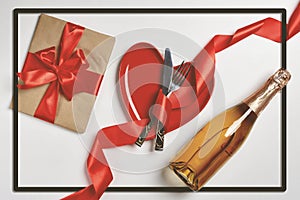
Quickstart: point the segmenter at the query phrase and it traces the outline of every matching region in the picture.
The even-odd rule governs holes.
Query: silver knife
[[[164,136],[165,131],[162,122],[161,122],[154,117],[155,116],[150,115],[150,120],[141,133],[137,139],[135,143],[137,145],[141,147],[151,129],[152,126],[156,124],[156,135],[155,150],[163,150]],[[162,90],[163,94],[167,96],[169,92],[171,86],[173,71],[171,54],[170,49],[166,48],[165,50],[165,54],[163,70],[162,77]],[[154,122],[157,121],[157,123]]]
[[[170,90],[171,85],[172,81],[173,71],[173,67],[170,49],[166,47],[165,51],[164,64],[163,68],[162,83],[162,93],[166,96],[167,96]],[[161,151],[163,150],[164,142],[164,138],[165,130],[164,126],[160,120],[157,120],[156,135],[155,146],[155,150]]]

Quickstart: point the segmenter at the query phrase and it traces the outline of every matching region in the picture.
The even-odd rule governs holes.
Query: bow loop
[[[88,62],[86,60],[84,53],[81,49],[76,49],[72,54],[65,62],[58,66],[59,69],[66,70],[71,72],[76,75],[77,75],[78,71],[84,69],[86,70],[89,66]]]
[[[53,46],[54,47],[47,48],[39,51],[34,54],[40,61],[42,63],[46,66],[43,67],[47,67],[47,68],[52,70],[55,71],[56,67],[55,68],[56,51],[55,47]]]

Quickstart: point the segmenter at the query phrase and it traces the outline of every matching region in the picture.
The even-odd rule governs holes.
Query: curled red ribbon
[[[142,130],[144,126],[148,123],[149,119],[145,118],[146,119],[132,121],[127,123],[104,128],[99,131],[96,137],[94,144],[87,161],[87,169],[92,182],[91,185],[63,199],[66,200],[80,200],[84,199],[93,200],[98,200],[101,196],[112,180],[112,174],[104,155],[102,149],[131,144],[134,144],[139,134]],[[200,108],[204,107],[202,102],[206,102],[210,97],[210,92],[213,86],[214,78],[213,79],[214,69],[214,65],[209,64],[208,57],[203,55],[208,53],[215,63],[215,54],[225,49],[247,37],[254,34],[276,42],[281,42],[281,22],[271,18],[267,18],[237,30],[233,35],[217,35],[211,39],[204,49],[196,56],[192,62],[193,66],[202,73],[200,74],[194,73],[194,78],[195,82],[194,89],[198,100],[189,102],[192,104],[185,106],[188,108],[193,107],[195,102],[200,103]],[[289,39],[300,31],[300,4],[298,4],[296,9],[291,17],[287,26],[287,39]],[[178,124],[170,123],[167,127],[168,132],[179,127]],[[154,134],[149,134],[146,139],[149,140],[155,138]],[[199,96],[205,100],[199,101]],[[133,133],[133,135],[126,134],[129,132]]]
[[[84,30],[83,27],[70,23],[66,23],[62,34],[58,50],[54,47],[47,48],[34,53],[28,53],[22,72],[17,74],[19,78],[23,81],[23,84],[19,84],[17,88],[24,89],[28,89],[40,86],[48,83],[49,85],[34,114],[34,116],[49,122],[54,123],[57,109],[59,92],[62,93],[67,100],[71,101],[74,94],[81,92],[86,92],[97,95],[98,90],[103,76],[86,70],[90,66],[88,64],[83,51],[79,49],[74,50],[80,40]],[[76,80],[76,87],[73,86]]]

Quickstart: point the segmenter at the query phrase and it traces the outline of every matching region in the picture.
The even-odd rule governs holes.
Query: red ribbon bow
[[[78,43],[83,33],[84,29],[83,27],[70,23],[65,24],[58,50],[54,46],[52,47],[41,50],[35,53],[28,53],[22,72],[17,74],[19,78],[23,81],[23,84],[19,84],[17,88],[24,89],[28,89],[40,86],[45,84],[49,84],[47,89],[34,114],[34,116],[49,122],[54,123],[58,102],[58,96],[60,91],[68,101],[71,101],[74,94],[82,91],[97,95],[98,90],[103,76],[86,70],[89,66],[86,60],[84,53],[81,49],[74,50]],[[78,84],[74,87],[75,80]],[[83,81],[88,79],[90,81]]]

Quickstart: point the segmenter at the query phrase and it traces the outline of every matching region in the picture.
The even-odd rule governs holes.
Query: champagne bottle
[[[177,155],[170,163],[169,166],[193,191],[198,191],[213,175],[239,148],[245,140],[257,118],[261,112],[275,95],[278,92],[286,85],[290,78],[290,73],[283,69],[279,69],[274,75],[270,77],[266,83],[258,90],[239,104],[229,109],[218,115],[205,125],[181,151]]]

